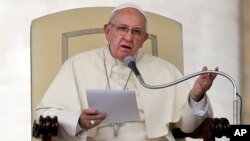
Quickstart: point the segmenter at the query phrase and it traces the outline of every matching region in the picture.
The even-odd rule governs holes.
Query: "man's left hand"
[[[195,82],[193,87],[190,92],[190,96],[193,100],[197,102],[203,98],[206,93],[210,88],[212,86],[213,82],[217,75],[218,74],[212,73],[206,73],[208,74],[203,74],[198,77]],[[202,70],[202,71],[206,71],[208,70],[206,66],[204,66]],[[218,67],[217,68],[216,66],[215,71],[218,71]]]

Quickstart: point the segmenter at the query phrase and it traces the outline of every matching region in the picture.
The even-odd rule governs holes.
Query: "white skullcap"
[[[110,15],[111,17],[116,11],[126,8],[133,8],[137,10],[144,15],[145,19],[147,20],[145,12],[138,6],[134,4],[130,3],[126,3],[122,4],[118,6],[114,9],[112,11]]]

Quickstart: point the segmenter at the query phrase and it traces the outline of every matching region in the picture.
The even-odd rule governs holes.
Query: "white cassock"
[[[107,47],[81,53],[71,58],[65,62],[60,71],[48,89],[37,107],[37,116],[42,115],[58,116],[58,120],[60,125],[59,134],[57,137],[60,141],[72,141],[76,140],[83,141],[126,141],[130,140],[137,141],[170,141],[175,140],[172,135],[171,130],[173,126],[181,128],[183,131],[190,132],[196,128],[205,118],[212,115],[212,110],[207,96],[197,103],[190,100],[189,95],[190,89],[186,83],[180,83],[174,86],[162,89],[150,89],[144,88],[133,74],[127,79],[131,70],[122,63],[112,57]],[[108,87],[104,64],[106,64],[107,73],[111,89],[123,89],[128,79],[127,89],[135,90],[137,102],[140,114],[141,121],[135,121],[123,123],[120,128],[118,137],[114,137],[113,130],[111,125],[101,126],[85,131],[79,129],[78,120],[82,110],[88,108],[86,93],[86,89],[107,89]],[[176,80],[182,77],[181,73],[171,64],[162,59],[138,51],[136,59],[137,66],[145,82],[152,85],[163,84]]]

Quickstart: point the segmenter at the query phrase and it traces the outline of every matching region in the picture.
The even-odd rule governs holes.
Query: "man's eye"
[[[134,31],[132,32],[138,35],[142,34],[141,33],[141,30],[137,29],[133,29],[132,31]]]
[[[123,31],[127,31],[128,29],[128,28],[124,26],[120,26],[119,28],[118,26],[118,30]]]

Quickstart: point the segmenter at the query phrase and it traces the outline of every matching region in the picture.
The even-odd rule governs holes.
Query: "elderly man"
[[[212,110],[206,92],[211,87],[216,74],[205,74],[197,78],[191,91],[185,82],[165,89],[151,90],[142,87],[130,69],[124,65],[124,58],[127,56],[132,56],[136,58],[136,62],[139,69],[143,75],[145,80],[153,84],[161,84],[173,81],[182,77],[181,73],[171,64],[159,58],[137,51],[142,47],[144,42],[148,39],[147,28],[147,19],[143,10],[134,4],[122,4],[114,9],[111,13],[108,22],[104,26],[105,37],[108,42],[107,46],[90,51],[84,52],[69,59],[62,67],[60,71],[48,89],[40,103],[37,107],[37,115],[44,115],[57,116],[60,124],[59,134],[57,137],[61,141],[77,140],[86,141],[126,141],[130,140],[137,141],[160,141],[175,140],[172,134],[172,129],[177,127],[186,132],[191,132],[207,117],[212,116]],[[112,125],[99,125],[108,115],[97,109],[89,108],[87,103],[86,92],[88,88],[132,90],[136,92],[136,98],[140,116],[140,121],[132,121],[119,124],[116,131]],[[154,76],[153,72],[157,70],[161,77]],[[205,66],[202,70],[208,70]],[[119,133],[113,133],[117,131],[119,127]]]

